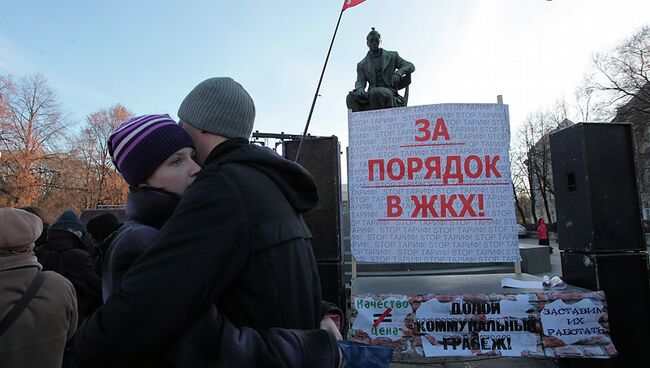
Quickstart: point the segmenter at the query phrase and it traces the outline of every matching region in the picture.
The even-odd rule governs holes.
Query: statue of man
[[[354,112],[405,106],[404,98],[397,93],[400,82],[405,75],[414,72],[415,68],[413,64],[403,59],[394,51],[383,50],[380,46],[381,42],[381,36],[373,26],[366,39],[369,51],[364,59],[357,64],[357,78],[354,91],[350,91],[346,99],[347,107]],[[368,91],[366,91],[366,84],[368,84]]]

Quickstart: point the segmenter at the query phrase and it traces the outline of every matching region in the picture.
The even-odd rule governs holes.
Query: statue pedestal
[[[549,246],[530,245],[524,244],[520,244],[519,248],[522,259],[522,270],[524,273],[535,274],[545,273],[551,271],[550,255]]]

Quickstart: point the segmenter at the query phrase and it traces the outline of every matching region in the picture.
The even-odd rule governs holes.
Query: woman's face
[[[143,184],[144,185],[156,188],[160,188],[176,194],[182,195],[184,192],[194,180],[201,167],[193,161],[194,151],[190,146],[177,151],[166,159]]]

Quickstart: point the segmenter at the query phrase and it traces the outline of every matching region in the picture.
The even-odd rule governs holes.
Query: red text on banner
[[[415,125],[418,126],[418,132],[422,134],[420,134],[415,136],[415,140],[419,142],[433,141],[437,141],[441,137],[445,140],[450,140],[450,136],[446,125],[444,119],[441,117],[436,120],[435,126],[431,129],[431,124],[429,120],[425,119],[420,119],[416,120]]]
[[[500,159],[500,155],[491,156],[487,155],[480,157],[475,155],[464,156],[433,156],[424,158],[416,157],[410,157],[405,160],[400,158],[392,158],[387,161],[383,159],[374,159],[368,160],[368,181],[382,181],[386,180],[397,181],[406,179],[410,180],[427,179],[442,179],[444,184],[448,184],[451,180],[455,180],[458,184],[462,184],[466,178],[475,179],[483,177],[488,178],[502,178],[501,174],[497,168],[497,164]]]
[[[414,208],[410,214],[410,218],[475,218],[485,216],[484,194],[454,194],[448,195],[444,194],[436,195],[411,195],[410,198],[409,208]],[[404,209],[401,197],[396,195],[388,195],[386,198],[386,216],[389,218],[398,218],[404,213]]]

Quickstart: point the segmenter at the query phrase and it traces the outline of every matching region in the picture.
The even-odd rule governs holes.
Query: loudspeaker
[[[637,250],[646,250],[636,179],[632,133],[631,125],[623,123],[580,123],[551,134],[549,138],[552,158],[552,168],[557,219],[557,230],[560,249],[584,252],[603,252]]]
[[[311,138],[305,139],[299,158],[299,163],[312,174],[317,186],[319,201],[318,206],[303,215],[304,219],[313,235],[312,244],[315,256],[317,261],[341,262],[343,258],[343,252],[341,230],[341,217],[340,213],[341,203],[340,172],[340,149],[338,140],[336,136],[321,138]],[[283,153],[286,159],[294,160],[300,143],[299,139],[294,141],[284,141],[283,146]]]
[[[347,298],[344,281],[344,276],[342,263],[338,262],[317,262],[317,266],[320,278],[321,288],[322,300],[336,304],[343,312],[343,316],[347,316],[346,311],[347,307],[346,300]],[[341,321],[342,324],[345,321]]]
[[[650,317],[648,313],[650,306],[650,288],[648,276],[648,258],[646,253],[593,254],[562,252],[561,257],[563,280],[569,284],[593,290],[603,290],[606,296],[608,308],[609,324],[612,340],[620,356],[614,359],[617,367],[641,367],[646,359],[646,351],[650,343]]]

